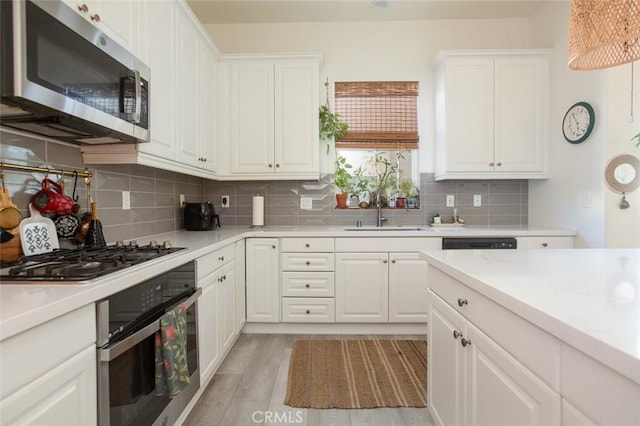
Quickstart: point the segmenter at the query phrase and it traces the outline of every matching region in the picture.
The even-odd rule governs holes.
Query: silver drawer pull
[[[305,312],[306,314],[310,314],[310,310],[307,309]]]
[[[462,338],[461,341],[461,345],[464,347],[468,346],[466,345],[471,345],[471,341],[465,338]]]
[[[468,301],[466,299],[458,298],[457,302],[459,306],[459,307],[463,307],[463,306],[468,304]]]
[[[305,284],[305,286],[306,288],[310,288],[310,284],[306,283],[308,284]]]
[[[310,261],[306,261],[305,263],[306,265],[310,265],[312,263]]]
[[[462,332],[461,334],[459,331],[455,330],[454,329],[453,334],[454,339],[457,339],[462,336]]]
[[[220,256],[219,258],[218,256],[219,261],[224,261],[224,256]]]

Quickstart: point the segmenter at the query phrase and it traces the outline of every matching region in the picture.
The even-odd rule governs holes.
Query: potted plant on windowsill
[[[352,168],[352,165],[346,162],[346,158],[342,156],[338,156],[335,161],[334,184],[339,190],[336,194],[336,198],[337,208],[347,208],[347,199],[348,193],[351,187],[351,175],[348,170]]]

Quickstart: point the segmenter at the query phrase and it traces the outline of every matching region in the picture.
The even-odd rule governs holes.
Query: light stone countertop
[[[424,251],[421,255],[433,266],[569,344],[639,384],[640,379],[640,249],[600,249],[492,250]]]
[[[90,281],[67,283],[38,283],[0,282],[0,341],[66,313],[103,298],[204,255],[210,252],[247,237],[427,237],[460,236],[502,236],[507,237],[530,236],[575,236],[575,231],[558,229],[527,227],[510,227],[498,228],[466,227],[452,230],[446,229],[405,230],[409,227],[388,231],[393,227],[386,227],[385,231],[369,230],[345,231],[345,226],[319,227],[268,227],[257,229],[245,227],[226,227],[211,231],[178,231],[136,239],[141,246],[152,240],[161,241],[170,241],[174,247],[184,247],[188,249]]]

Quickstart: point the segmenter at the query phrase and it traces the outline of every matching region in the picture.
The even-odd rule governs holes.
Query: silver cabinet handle
[[[498,162],[497,165],[498,167],[502,166],[502,162]]]
[[[305,263],[306,265],[310,265],[312,263],[310,261],[306,261]]]
[[[274,245],[272,245],[272,249],[276,249],[276,246]]]
[[[395,258],[393,261],[392,259],[392,263],[395,264],[396,262]]]
[[[274,166],[270,163],[269,165],[268,163],[268,167],[271,168]]]
[[[305,312],[306,314],[310,314],[310,310],[306,310]]]
[[[310,247],[310,244],[306,243],[308,244],[305,244],[305,247],[308,248]]]
[[[308,284],[305,284],[305,286],[306,288],[310,288],[310,284],[306,283]]]
[[[92,21],[96,22],[96,23],[100,22],[100,16],[97,14],[95,14],[90,17]]]
[[[280,166],[280,164],[276,164],[276,168],[279,168]]]
[[[471,341],[465,338],[462,338],[461,341],[461,345],[464,347],[468,346],[466,345],[471,345]]]
[[[221,256],[217,259],[219,259],[219,261],[224,261],[224,256]]]
[[[543,248],[544,247],[548,247],[548,243],[544,242],[546,243],[542,243]]]
[[[384,258],[383,263],[387,264],[385,263],[388,263],[388,260],[385,259]]]
[[[454,330],[453,333],[453,338],[456,339],[457,339],[462,336],[462,333],[458,332],[460,331]]]
[[[457,302],[459,307],[463,307],[464,305],[468,304],[468,301],[466,299],[458,298]]]
[[[81,12],[86,13],[88,12],[88,6],[85,4],[80,5],[82,6],[78,6],[78,10]]]
[[[489,165],[490,166],[492,167],[496,164],[494,162],[490,162]]]

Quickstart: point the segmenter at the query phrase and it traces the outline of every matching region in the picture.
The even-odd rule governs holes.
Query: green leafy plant
[[[330,142],[345,135],[348,129],[348,123],[341,121],[339,115],[331,112],[328,103],[320,107],[319,115],[320,133],[320,138],[326,141],[327,149],[327,154],[329,154],[331,144]]]
[[[348,170],[353,168],[352,164],[347,163],[346,158],[342,156],[338,156],[335,162],[334,181],[334,185],[339,189],[340,193],[347,194],[351,187],[351,179],[352,177]]]

